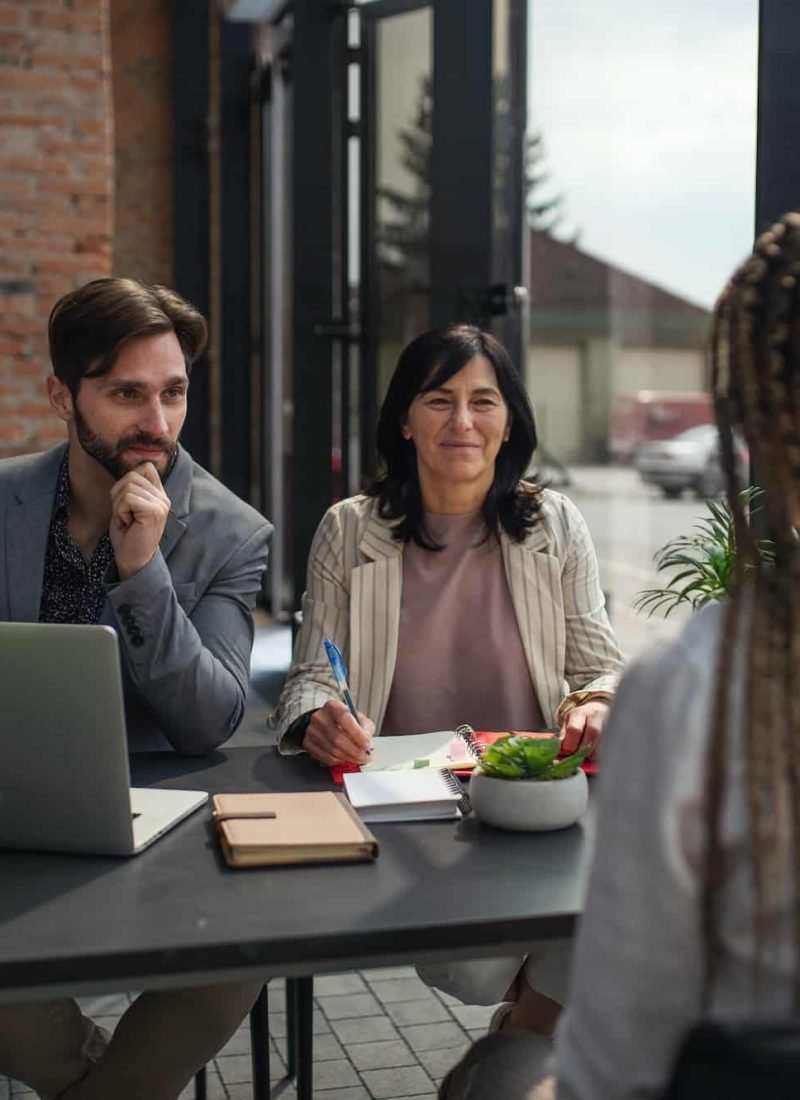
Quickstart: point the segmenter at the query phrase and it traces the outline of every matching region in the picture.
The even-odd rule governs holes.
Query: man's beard
[[[94,459],[117,481],[141,463],[127,465],[122,458],[123,453],[131,447],[138,446],[163,449],[167,461],[164,470],[155,467],[163,483],[173,468],[178,452],[178,443],[165,436],[154,437],[142,432],[137,432],[124,436],[114,445],[93,431],[77,406],[77,402],[73,401],[74,421],[78,440],[85,453]]]

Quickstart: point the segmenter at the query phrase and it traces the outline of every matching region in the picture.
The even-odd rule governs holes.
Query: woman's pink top
[[[397,659],[382,734],[392,735],[451,729],[465,722],[481,730],[538,730],[544,728],[544,721],[527,663],[504,570],[500,543],[493,534],[487,539],[481,512],[456,515],[424,513],[427,532],[445,548],[438,552],[424,550],[411,541],[404,549],[401,607]]]

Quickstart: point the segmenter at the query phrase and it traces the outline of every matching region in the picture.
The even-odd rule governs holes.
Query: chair
[[[312,1100],[313,1086],[313,977],[287,978],[285,992],[287,1027],[287,1072],[285,1080],[295,1080],[297,1100]],[[265,983],[250,1013],[251,1052],[253,1075],[253,1100],[271,1100],[268,992]],[[204,1067],[195,1075],[195,1100],[207,1100],[206,1068]],[[276,1092],[281,1088],[282,1082],[276,1088]]]
[[[795,1100],[800,1094],[800,1020],[765,1023],[747,1023],[735,1024],[703,1023],[694,1028],[687,1037],[680,1051],[671,1080],[662,1100],[754,1100]]]

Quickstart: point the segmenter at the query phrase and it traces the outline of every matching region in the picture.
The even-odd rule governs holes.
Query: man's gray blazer
[[[253,637],[252,612],[265,569],[272,527],[261,515],[230,492],[181,450],[164,486],[172,505],[158,551],[143,570],[121,582],[112,567],[106,583],[107,598],[100,621],[118,630],[122,660],[129,750],[172,749],[187,755],[204,754],[226,740],[238,726],[244,710]],[[49,451],[0,461],[0,621],[38,621],[46,551],[58,471],[66,448],[63,444]]]

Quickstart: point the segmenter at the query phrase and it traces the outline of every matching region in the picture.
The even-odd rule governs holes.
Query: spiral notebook
[[[372,756],[368,764],[362,765],[361,772],[401,771],[427,769],[465,770],[472,769],[477,763],[484,749],[470,726],[462,725],[455,730],[374,738]]]
[[[373,772],[360,771],[344,774],[344,785],[351,804],[365,823],[375,823],[457,819],[470,808],[468,797],[451,773],[432,768],[418,770],[377,771]]]

